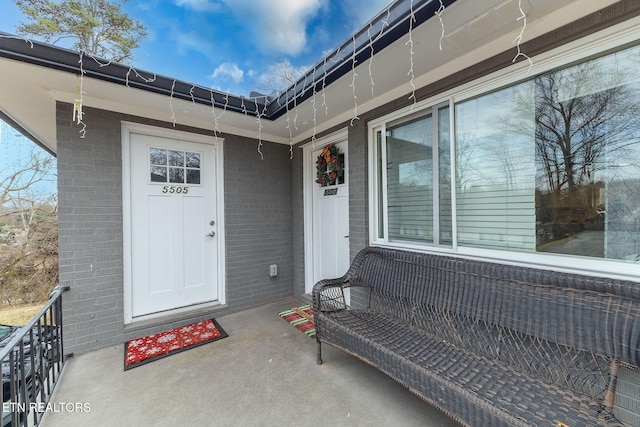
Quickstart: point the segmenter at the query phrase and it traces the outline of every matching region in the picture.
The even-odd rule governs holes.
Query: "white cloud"
[[[253,37],[261,50],[289,55],[296,55],[303,51],[307,43],[306,25],[325,4],[327,0],[268,0],[222,0],[234,13],[245,21],[248,27],[253,29],[251,36]]]
[[[211,0],[173,0],[177,6],[191,8],[200,11],[211,11],[213,12],[222,10],[222,6],[221,4]]]
[[[212,74],[211,73],[211,78],[215,80],[223,80],[230,79],[237,84],[243,81],[244,72],[234,63],[225,62],[216,68]]]

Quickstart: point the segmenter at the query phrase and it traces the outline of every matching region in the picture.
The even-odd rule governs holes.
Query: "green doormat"
[[[296,328],[303,332],[310,337],[315,337],[315,325],[313,319],[313,308],[309,305],[305,305],[300,307],[294,307],[288,310],[278,313],[280,317],[287,321]]]

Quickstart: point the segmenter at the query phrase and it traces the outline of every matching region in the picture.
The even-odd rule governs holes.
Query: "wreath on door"
[[[323,147],[321,154],[317,157],[316,164],[316,182],[322,187],[338,184],[343,182],[344,178],[344,155],[340,149],[333,144]]]

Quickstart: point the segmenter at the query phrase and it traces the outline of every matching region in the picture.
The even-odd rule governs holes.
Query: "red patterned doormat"
[[[309,305],[305,305],[300,307],[294,307],[291,309],[279,313],[279,316],[310,337],[315,337],[315,327],[313,319],[313,308]]]
[[[196,323],[132,340],[125,343],[125,358],[124,371],[179,352],[227,337],[227,334],[214,319]]]

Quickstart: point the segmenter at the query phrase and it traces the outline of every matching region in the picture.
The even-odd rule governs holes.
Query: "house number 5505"
[[[186,194],[188,193],[189,187],[175,186],[163,186],[162,193],[169,193]]]

